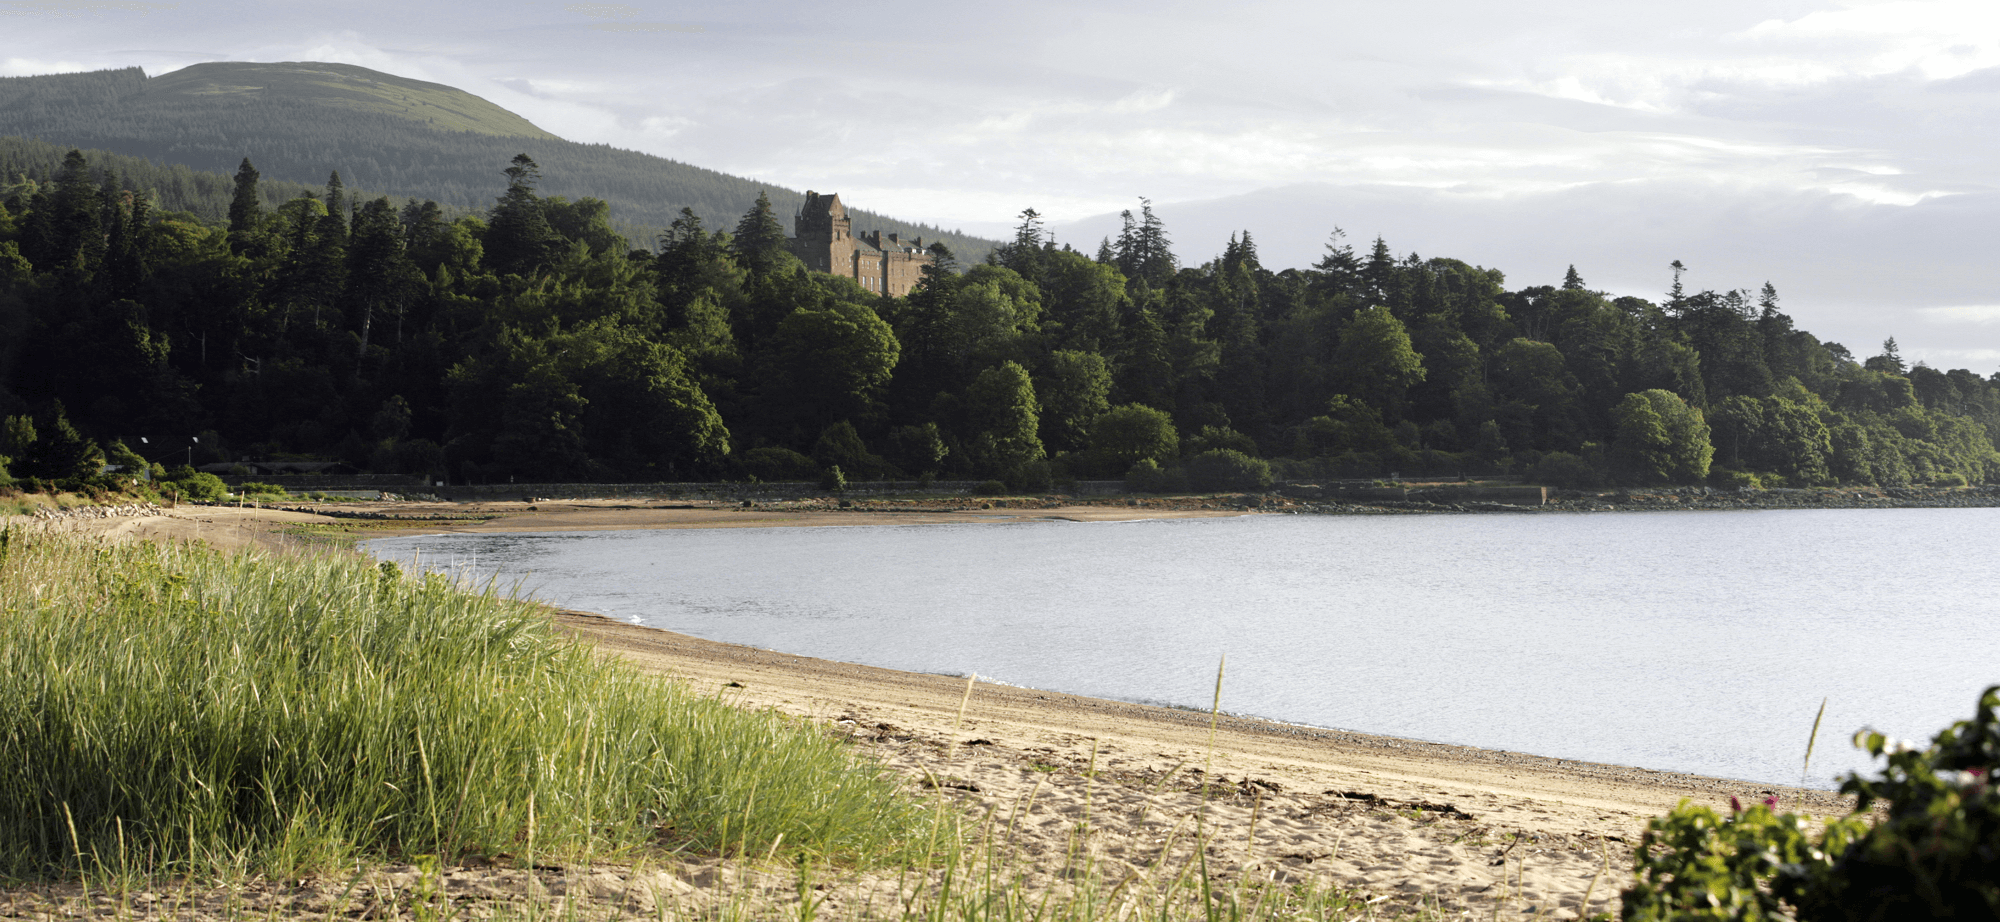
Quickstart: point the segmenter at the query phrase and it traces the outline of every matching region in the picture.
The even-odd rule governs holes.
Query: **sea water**
[[[1808,782],[1821,787],[1869,763],[1847,741],[1863,725],[1916,740],[1971,714],[1980,689],[2000,681],[2000,509],[1909,509],[1524,515],[1266,516],[1097,523],[1047,522],[418,536],[367,542],[373,554],[497,579],[555,604],[720,641],[896,669],[977,676],[1028,687],[1207,709],[1224,657],[1223,710],[1314,726],[1768,782],[1798,783],[1815,711],[1828,704]]]

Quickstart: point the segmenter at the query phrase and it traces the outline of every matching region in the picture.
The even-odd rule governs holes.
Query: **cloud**
[[[706,29],[700,25],[646,22],[615,22],[613,23],[594,23],[591,28],[598,31],[613,32],[659,32],[702,33]]]
[[[111,12],[130,12],[145,15],[158,11],[176,10],[182,4],[175,2],[139,2],[135,0],[0,0],[0,16],[42,16],[60,18],[92,17]]]
[[[2000,323],[2000,305],[1978,305],[1946,306],[1919,308],[1916,313],[1929,321],[1941,323],[1960,323],[1991,324]]]
[[[91,70],[93,67],[79,61],[13,58],[0,59],[0,76],[28,76],[41,74],[72,73]]]
[[[616,4],[578,3],[568,3],[562,8],[566,11],[594,18],[615,19],[636,19],[643,11],[636,7]]]

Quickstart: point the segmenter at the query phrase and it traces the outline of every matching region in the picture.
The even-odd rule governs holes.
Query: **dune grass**
[[[878,769],[810,726],[769,713],[744,711],[647,677],[555,637],[544,610],[493,591],[469,590],[436,573],[410,578],[350,555],[227,555],[188,543],[111,543],[17,529],[0,536],[0,874],[16,880],[102,875],[222,877],[295,873],[371,860],[508,856],[521,861],[607,859],[648,843],[701,851],[788,855],[835,863],[895,861],[931,820]]]

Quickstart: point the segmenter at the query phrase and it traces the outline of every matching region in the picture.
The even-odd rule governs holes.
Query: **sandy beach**
[[[1833,793],[1285,725],[1202,713],[827,661],[703,640],[578,612],[562,612],[559,625],[606,653],[750,708],[775,708],[848,737],[902,776],[920,796],[951,798],[972,824],[984,823],[1046,883],[1059,879],[1081,849],[1109,880],[1140,879],[1185,865],[1197,840],[1220,879],[1307,880],[1354,890],[1386,912],[1423,909],[1444,915],[1570,918],[1615,908],[1643,825],[1684,798],[1725,809],[1730,798],[1782,797],[1786,807],[1820,815],[1846,811]],[[197,539],[228,547],[291,547],[310,541],[310,530],[345,522],[367,537],[409,533],[573,531],[648,528],[819,526],[879,522],[992,522],[1244,514],[1239,510],[1095,505],[983,509],[913,505],[895,511],[660,503],[558,502],[344,506],[341,520],[304,512],[188,506],[151,515],[45,521],[36,526],[139,539]],[[671,890],[691,899],[722,870],[693,861],[667,872]],[[458,870],[502,897],[519,889],[495,884],[499,871]],[[875,883],[855,878],[831,897],[860,901]]]

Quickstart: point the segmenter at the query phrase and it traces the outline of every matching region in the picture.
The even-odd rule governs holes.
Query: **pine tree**
[[[761,273],[769,270],[786,247],[786,238],[782,226],[773,211],[767,191],[760,191],[757,200],[749,211],[745,213],[737,225],[731,246],[742,265],[752,272]]]
[[[343,247],[349,232],[350,208],[339,173],[334,170],[330,175],[325,194],[325,204],[327,215],[321,219],[321,233]]]
[[[994,263],[1013,270],[1028,280],[1040,283],[1044,258],[1045,242],[1041,216],[1031,206],[1020,213],[1021,222],[1017,227],[1013,241],[995,249],[990,257]]]
[[[1312,267],[1323,275],[1317,283],[1329,295],[1340,295],[1352,292],[1361,280],[1362,266],[1351,245],[1341,242],[1345,235],[1343,229],[1335,226],[1325,246],[1327,253]]]
[[[1572,263],[1568,268],[1561,286],[1563,290],[1584,290],[1585,284]]]
[[[1371,304],[1386,304],[1396,268],[1396,262],[1384,239],[1380,235],[1374,240],[1369,257],[1362,269],[1362,277],[1367,287],[1364,294]]]
[[[525,152],[516,156],[504,172],[508,179],[507,189],[491,211],[485,246],[488,263],[503,273],[527,276],[544,266],[554,255],[558,238],[534,189],[540,178],[539,166]]]
[[[235,175],[235,189],[228,213],[228,233],[232,251],[241,254],[249,249],[263,214],[257,183],[260,175],[246,156]]]

